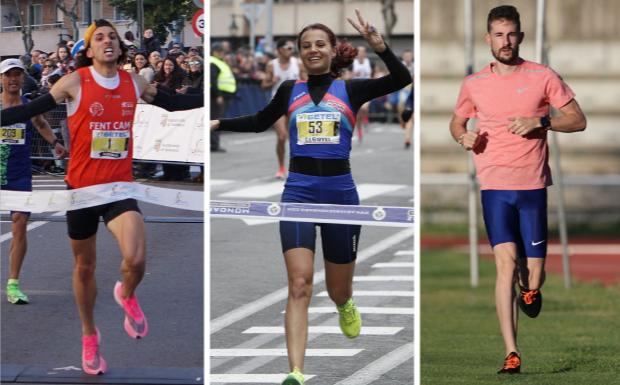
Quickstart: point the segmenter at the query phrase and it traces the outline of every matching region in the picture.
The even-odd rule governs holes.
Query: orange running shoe
[[[507,373],[509,374],[520,373],[521,361],[519,354],[515,352],[510,352],[506,357],[504,361],[503,367],[496,373],[500,374]]]
[[[520,287],[520,292],[517,301],[521,309],[528,317],[533,318],[537,317],[541,310],[542,304],[542,295],[541,291],[536,289],[532,290],[529,290],[523,287]]]

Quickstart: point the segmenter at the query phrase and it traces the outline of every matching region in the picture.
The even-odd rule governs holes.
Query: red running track
[[[574,279],[584,282],[599,282],[606,286],[620,283],[620,239],[572,239],[569,243],[569,249],[571,274]],[[422,250],[432,248],[449,248],[468,253],[469,249],[468,239],[464,237],[423,237],[421,243]],[[546,266],[548,272],[556,274],[563,274],[562,267],[562,249],[558,240],[551,240],[549,245]],[[492,251],[485,238],[479,241],[480,253],[484,258],[492,259]]]

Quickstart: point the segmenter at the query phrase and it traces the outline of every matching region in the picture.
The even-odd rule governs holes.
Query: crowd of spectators
[[[139,42],[131,31],[126,32],[121,42],[128,48],[127,61],[122,67],[126,71],[135,73],[145,78],[149,83],[153,84],[169,93],[204,93],[203,82],[203,75],[204,61],[201,47],[184,47],[180,43],[172,41],[167,47],[163,47],[151,28],[146,28],[143,34],[143,38]],[[54,50],[48,52],[38,49],[33,49],[28,55],[22,55],[20,59],[27,69],[27,74],[22,92],[26,96],[35,96],[48,92],[52,85],[63,76],[76,71],[76,59],[71,54],[75,41],[60,41]],[[185,180],[189,178],[189,166],[183,165],[163,165],[164,174],[158,178],[164,180]],[[139,164],[136,170],[136,176],[149,178],[156,175],[156,165]],[[51,171],[62,172],[56,168]],[[75,55],[82,55],[81,51]]]

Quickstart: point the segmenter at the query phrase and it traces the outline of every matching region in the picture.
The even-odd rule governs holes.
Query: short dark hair
[[[287,43],[291,41],[291,39],[283,38],[281,38],[277,40],[276,47],[277,49],[281,48],[287,44]]]
[[[491,28],[491,23],[497,20],[503,19],[515,23],[518,32],[521,32],[521,28],[520,17],[519,13],[516,8],[516,7],[508,5],[504,5],[493,8],[489,11],[487,22],[487,32],[490,32]]]

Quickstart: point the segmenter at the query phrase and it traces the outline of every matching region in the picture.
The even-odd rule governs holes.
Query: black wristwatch
[[[543,130],[547,130],[551,129],[551,124],[550,117],[547,115],[540,118],[540,123]]]
[[[54,147],[57,145],[55,144],[62,144],[62,141],[60,139],[56,138],[52,143],[51,146]]]

